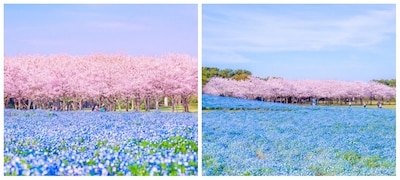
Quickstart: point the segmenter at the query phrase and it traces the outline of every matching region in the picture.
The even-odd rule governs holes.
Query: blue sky
[[[147,55],[148,56],[158,56],[169,53],[182,53],[197,57],[198,45],[198,28],[197,5],[180,5],[174,4],[162,5],[84,5],[4,5],[4,32],[5,56],[13,56],[31,54],[41,54],[45,55],[52,54],[86,55],[94,53],[122,53],[135,56]]]
[[[202,66],[212,67],[250,70],[255,76],[262,77],[274,76],[289,79],[322,79],[353,81],[368,81],[374,79],[389,79],[396,78],[395,39],[395,5],[278,5],[245,5],[241,4],[233,5],[209,5],[202,6],[203,11],[202,30],[203,42]]]

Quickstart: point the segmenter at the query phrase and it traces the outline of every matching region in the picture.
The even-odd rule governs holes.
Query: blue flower
[[[395,175],[396,159],[396,115],[394,110],[386,109],[372,109],[339,107],[297,106],[293,105],[244,100],[243,99],[203,95],[203,109],[210,109],[215,111],[203,112],[202,117],[202,144],[203,155],[202,163],[203,175],[347,175]]]
[[[108,112],[97,114],[82,111],[68,112],[51,112],[55,116],[48,116],[48,111],[39,110],[23,111],[5,109],[5,113],[13,114],[13,116],[6,116],[4,120],[4,135],[5,175],[126,175],[149,175],[154,166],[159,166],[164,159],[174,159],[169,163],[165,164],[167,168],[153,173],[170,175],[177,168],[172,162],[185,163],[188,159],[178,156],[174,152],[175,148],[185,145],[185,142],[192,142],[197,145],[197,114],[187,113],[165,113],[161,112],[151,113],[144,113]],[[181,138],[186,140],[168,148],[159,148],[162,143],[169,143],[175,138]],[[186,172],[180,175],[197,175],[197,166],[184,167]],[[189,149],[185,151],[186,155],[196,156],[192,161],[197,162],[197,146],[196,149]],[[148,146],[142,146],[141,142],[147,142]]]

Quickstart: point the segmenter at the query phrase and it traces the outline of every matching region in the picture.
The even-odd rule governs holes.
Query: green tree
[[[202,85],[204,86],[209,80],[211,78],[216,76],[226,78],[231,78],[235,80],[244,80],[248,78],[248,76],[252,75],[252,73],[250,71],[242,69],[233,70],[228,68],[226,69],[221,70],[217,68],[213,67],[202,67]]]
[[[391,87],[396,87],[396,79],[389,79],[391,80],[387,79],[382,79],[378,80],[371,80],[382,84],[384,84]]]

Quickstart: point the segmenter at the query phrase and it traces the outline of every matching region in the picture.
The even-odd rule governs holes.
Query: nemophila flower
[[[6,109],[5,123],[4,148],[5,162],[4,160],[5,175],[127,175],[148,175],[152,169],[154,175],[175,175],[179,168],[185,168],[180,175],[197,175],[197,114],[185,113],[133,113],[109,112],[96,114],[82,111],[68,112],[51,112],[55,115],[48,117],[48,111],[37,110],[29,111],[21,111]],[[195,144],[196,148],[185,148],[184,154],[195,158],[190,159],[178,156],[176,150],[186,143],[191,143]],[[155,172],[153,167],[161,164],[167,158],[171,163],[164,163],[165,168]],[[187,160],[190,166],[176,167],[173,162],[185,163]],[[176,137],[183,141],[175,142]],[[163,148],[164,144],[173,144]]]
[[[202,147],[203,151],[202,163],[203,175],[395,175],[396,160],[395,111],[387,109],[373,109],[338,107],[298,106],[251,101],[233,98],[203,96],[203,105],[209,105],[210,109],[218,110],[203,113],[202,117],[203,143]],[[236,110],[236,107],[252,107],[247,109]],[[235,111],[230,111],[230,107]]]

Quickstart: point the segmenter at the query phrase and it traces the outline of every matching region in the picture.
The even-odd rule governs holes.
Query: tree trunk
[[[182,98],[183,100],[184,112],[189,112],[189,106],[190,100],[190,96],[183,96]]]
[[[156,97],[155,102],[155,106],[156,110],[159,110],[159,99],[160,98]]]
[[[140,101],[140,98],[136,99],[132,99],[132,110],[133,112],[135,110],[135,103],[136,105],[137,106],[137,101],[141,102]],[[140,103],[139,104],[139,110],[140,108]],[[136,106],[136,110],[137,108]]]
[[[30,109],[32,102],[29,98],[27,105],[26,103],[27,109],[28,110],[32,109],[31,108]]]
[[[118,100],[117,102],[118,106],[118,110],[121,111],[122,109],[121,104]]]
[[[4,108],[7,108],[8,104],[9,104],[10,98],[6,98],[4,104]]]
[[[83,99],[79,100],[79,110],[82,110],[83,108],[83,100],[81,100]]]
[[[126,102],[126,106],[125,106],[125,109],[127,112],[129,111],[129,99],[127,97],[125,102]],[[134,101],[132,100],[132,101]],[[134,103],[132,102],[132,103]],[[132,105],[134,105],[132,104]]]
[[[164,97],[164,106],[167,107],[168,105],[168,97]]]
[[[182,104],[182,100],[181,96],[178,96],[177,98],[177,102],[178,106],[181,106]]]
[[[136,111],[140,112],[140,106],[141,102],[139,97],[136,101]]]
[[[71,107],[72,110],[76,110],[76,106],[75,102],[72,102],[71,105],[72,109]]]
[[[150,110],[150,98],[149,97],[145,97],[144,100],[145,108],[146,112],[149,112]]]
[[[172,108],[171,107],[172,110],[170,111],[174,112],[175,110],[175,100],[174,96],[171,96],[171,106]]]
[[[17,101],[13,103],[15,104],[14,107],[15,109],[19,110],[20,108],[20,99],[17,99]]]

